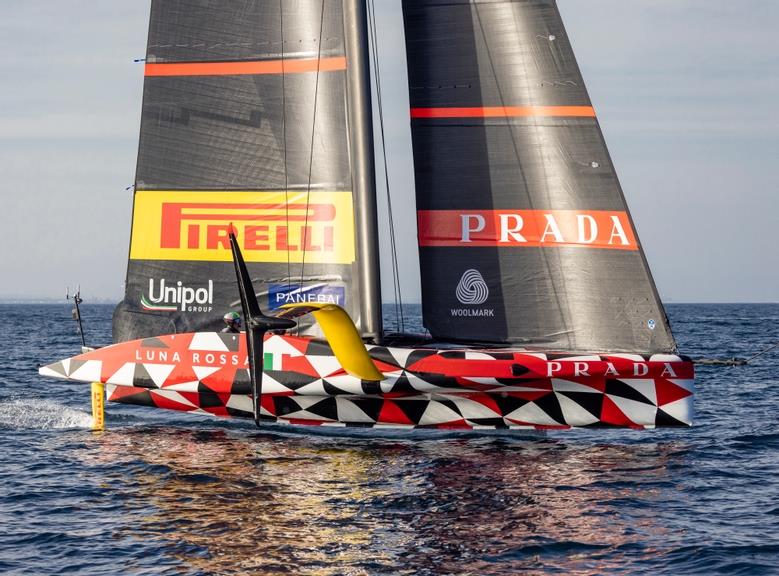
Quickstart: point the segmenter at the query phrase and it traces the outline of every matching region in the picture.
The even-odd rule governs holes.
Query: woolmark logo
[[[485,303],[489,297],[489,289],[487,285],[479,271],[472,269],[468,269],[462,276],[456,288],[456,296],[459,302],[466,305],[479,305]]]
[[[153,311],[166,311],[170,312],[178,310],[189,312],[210,312],[213,308],[213,280],[208,280],[208,287],[194,288],[186,286],[180,280],[174,285],[166,285],[166,279],[159,279],[159,286],[155,289],[155,279],[149,279],[148,298],[145,294],[141,294],[141,306],[144,310]]]

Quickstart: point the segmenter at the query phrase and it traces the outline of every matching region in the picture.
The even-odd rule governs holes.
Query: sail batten
[[[425,327],[437,338],[521,344],[570,351],[625,351],[649,353],[674,351],[675,345],[588,94],[554,0],[450,0],[404,0],[403,5],[406,42]]]

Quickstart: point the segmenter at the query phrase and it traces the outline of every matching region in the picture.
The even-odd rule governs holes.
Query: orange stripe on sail
[[[199,62],[177,63],[147,63],[145,67],[145,76],[207,76],[240,75],[289,74],[321,71],[322,72],[346,70],[346,57],[340,57],[324,58],[272,60],[233,62]]]
[[[411,108],[411,118],[493,118],[526,117],[596,117],[595,111],[592,106],[496,106],[494,107],[447,107],[425,108]]]

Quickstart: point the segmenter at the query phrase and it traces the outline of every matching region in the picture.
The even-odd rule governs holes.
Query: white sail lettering
[[[164,288],[165,280],[161,278],[160,285],[160,291],[159,296],[155,298],[154,293],[154,279],[150,277],[149,284],[149,300],[153,303],[158,303],[162,301],[164,297]]]
[[[619,374],[612,362],[608,362],[606,371],[604,373],[605,377],[610,375],[615,376],[619,376]]]
[[[186,311],[186,307],[194,302],[195,302],[195,290],[191,288],[185,287],[180,287],[179,289],[181,293],[181,298],[180,302],[182,311]]]
[[[523,218],[518,214],[499,214],[501,235],[500,242],[505,243],[512,241],[523,243],[528,241],[519,233],[522,229],[524,224]],[[513,226],[509,224],[509,220],[513,220]]]
[[[648,365],[644,363],[634,363],[634,376],[638,377],[642,377],[647,375],[649,371]]]
[[[622,245],[625,246],[629,245],[629,241],[624,230],[621,222],[618,216],[610,216],[613,224],[611,235],[608,244],[612,245],[615,237],[619,238]]]
[[[474,214],[461,215],[461,242],[472,242],[470,235],[484,230],[486,226],[486,220],[482,215]],[[471,222],[476,221],[476,227],[471,227]]]
[[[546,227],[541,237],[540,242],[543,243],[545,242],[547,236],[553,236],[554,242],[563,243],[564,239],[555,218],[553,214],[544,214],[547,221]]]
[[[583,244],[590,244],[594,242],[598,234],[598,227],[597,222],[593,216],[585,214],[577,215],[578,239],[578,243]],[[585,233],[589,230],[589,234]]]
[[[209,294],[208,290],[204,288],[200,288],[195,291],[195,301],[199,304],[204,304],[208,302]]]

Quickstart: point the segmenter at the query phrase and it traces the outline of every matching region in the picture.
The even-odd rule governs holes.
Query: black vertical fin
[[[286,330],[296,327],[296,322],[283,318],[270,317],[263,314],[259,306],[246,265],[237,242],[234,229],[231,225],[229,236],[242,308],[246,324],[247,351],[252,389],[254,419],[256,426],[260,425],[262,382],[264,362],[263,354],[264,336],[268,330]]]

